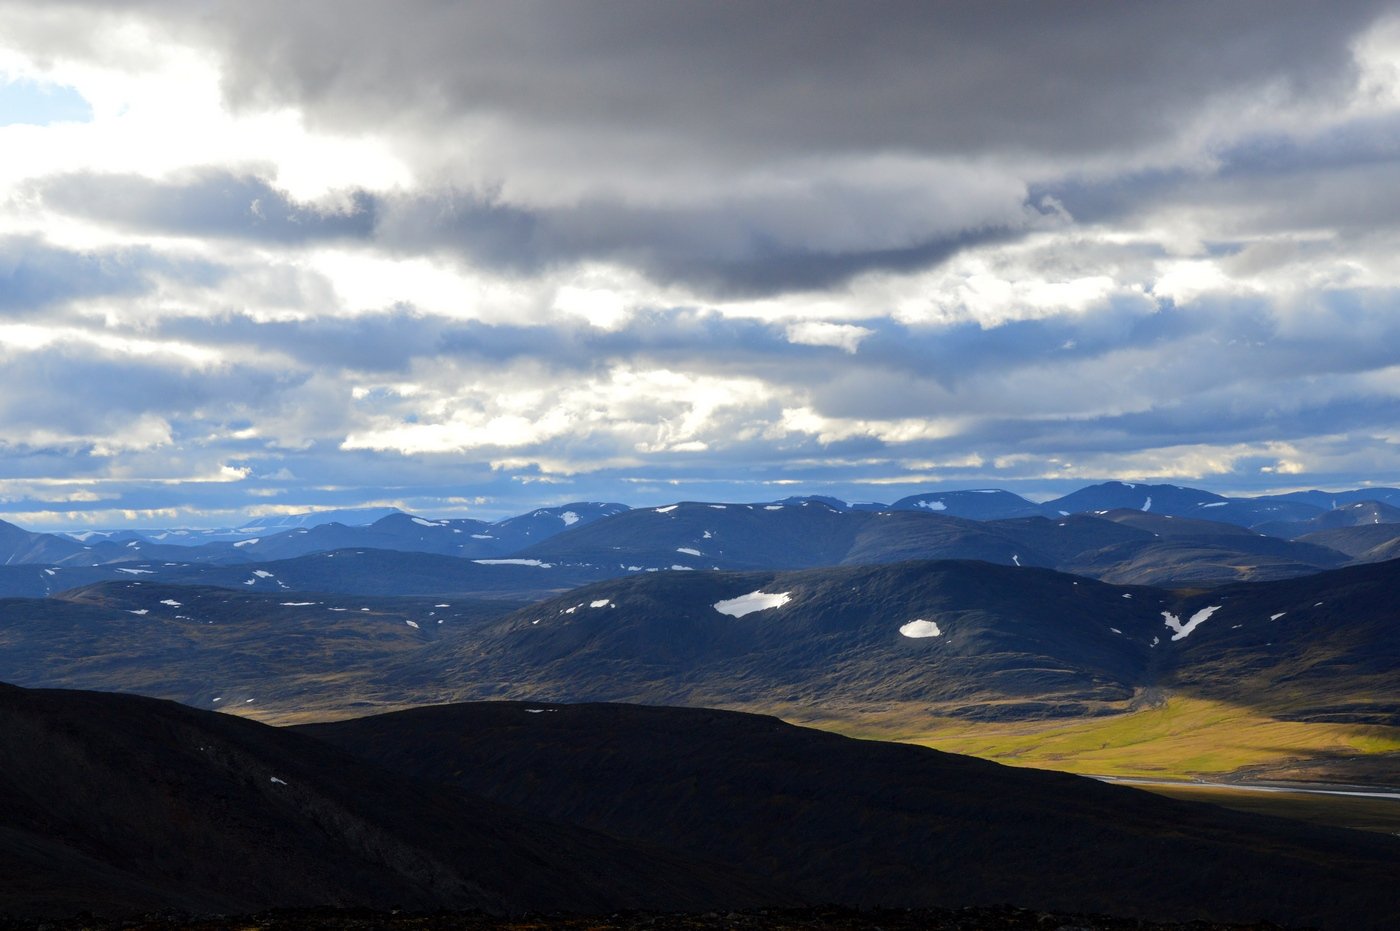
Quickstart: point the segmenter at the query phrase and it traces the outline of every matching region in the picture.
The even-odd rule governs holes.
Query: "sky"
[[[1000,487],[1042,500],[1101,479],[1168,481],[1227,493],[1400,484],[1400,14],[1393,3],[1244,0],[1160,4],[627,0],[554,1],[0,2],[0,517],[34,528],[232,525],[247,516],[386,504],[427,515],[493,518],[566,501],[766,500],[801,493],[886,502],[928,488]]]

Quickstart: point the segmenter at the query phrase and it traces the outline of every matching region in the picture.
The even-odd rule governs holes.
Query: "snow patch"
[[[770,511],[779,510],[783,509],[783,505],[768,505],[764,507],[764,510]]]
[[[134,609],[127,612],[135,615],[142,616],[146,615],[148,613],[148,609]]]
[[[1167,627],[1175,631],[1172,637],[1173,641],[1184,639],[1202,623],[1208,619],[1223,606],[1217,605],[1204,608],[1194,613],[1184,625],[1179,618],[1170,612],[1165,611],[1161,612]]]
[[[598,608],[608,607],[611,603],[610,599],[602,599],[600,600],[596,600],[589,603],[589,607],[597,609]]]
[[[415,629],[420,629],[420,625],[415,621],[406,619],[405,622],[407,625]]]
[[[1021,565],[1018,554],[1012,554],[1012,560],[1015,566],[1020,567]]]
[[[674,504],[669,506],[661,507],[655,509],[655,513],[662,513],[660,514],[668,513],[678,508],[679,504]]]
[[[126,568],[119,568],[115,571],[134,575],[149,574],[154,574],[153,570]]]
[[[56,570],[51,568],[47,568],[43,570],[44,574],[51,576],[56,575]]]
[[[1284,616],[1287,612],[1279,612],[1270,616],[1270,621],[1275,621],[1280,618]]]
[[[1230,502],[1226,501],[1219,501],[1217,502],[1211,502],[1200,504],[1199,507],[1204,508],[1211,508],[1224,506]]]
[[[172,607],[182,607],[182,603],[177,601],[173,599],[165,599],[160,602],[160,604]]]
[[[936,622],[922,619],[917,619],[902,625],[899,629],[900,634],[909,638],[924,638],[941,636],[942,632]]]
[[[272,784],[284,785],[288,785],[285,781],[277,777],[273,776],[269,778]]]
[[[529,566],[541,568],[553,568],[553,564],[543,562],[537,559],[505,558],[500,559],[477,559],[472,561],[476,563],[484,565],[514,565]]]
[[[1142,505],[1141,509],[1144,513],[1150,511],[1152,500],[1151,496],[1147,496],[1145,503]]]
[[[487,534],[470,534],[471,538],[481,540],[494,539],[493,535]]]
[[[234,548],[238,548],[259,543],[261,538],[254,538],[238,541],[233,543]]]
[[[572,511],[567,511],[559,515],[560,518],[566,526],[571,526],[579,521],[580,519],[579,515]]]
[[[280,606],[290,606],[294,607],[309,606],[315,605],[317,602],[303,601],[301,602],[286,602],[280,603]]]
[[[791,600],[790,593],[767,593],[756,591],[731,599],[721,600],[713,605],[714,609],[720,613],[738,618],[760,611],[783,606]]]
[[[933,511],[944,511],[948,508],[943,500],[921,500],[916,502],[916,506],[922,508]]]
[[[676,564],[674,564],[669,568],[673,571],[694,571],[692,567]]]
[[[274,574],[265,570],[253,570],[251,574],[257,577],[265,579],[274,577]]]
[[[1124,593],[1121,597],[1125,599],[1132,599],[1133,595],[1130,593]]]
[[[693,548],[684,547],[676,548],[676,552],[694,556],[702,556],[701,552]]]
[[[444,525],[442,523],[428,520],[416,516],[411,518],[412,522],[421,526],[430,527],[440,527]]]
[[[727,505],[711,504],[709,507],[713,509],[727,509]]]

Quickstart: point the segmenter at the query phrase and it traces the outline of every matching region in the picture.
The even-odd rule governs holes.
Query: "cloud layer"
[[[761,498],[790,483],[855,498],[890,498],[937,483],[1000,485],[1035,496],[1100,477],[1162,478],[1237,490],[1400,481],[1400,202],[1400,19],[1383,3],[1043,4],[1008,9],[989,4],[861,3],[210,3],[0,3],[0,82],[53,91],[63,108],[0,127],[0,364],[0,509],[38,527],[134,521],[220,523],[247,511],[391,502],[429,513],[505,514],[547,499]]]

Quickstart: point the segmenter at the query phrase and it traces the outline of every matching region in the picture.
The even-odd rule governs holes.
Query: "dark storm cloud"
[[[59,208],[150,228],[285,242],[374,235],[379,246],[402,253],[449,250],[482,267],[525,277],[583,261],[613,262],[718,299],[831,289],[867,271],[908,272],[930,267],[968,247],[1017,237],[1044,220],[1040,192],[1060,192],[1076,218],[1128,211],[1179,180],[1171,167],[1144,174],[1129,164],[1158,148],[1168,152],[1199,123],[1230,125],[1247,97],[1267,92],[1272,110],[1337,106],[1357,85],[1352,43],[1389,5],[1358,0],[1333,4],[1322,17],[1313,3],[1271,0],[1170,4],[1035,4],[771,2],[757,5],[699,2],[482,3],[215,3],[193,18],[184,6],[151,1],[134,7],[159,13],[164,26],[210,44],[223,58],[225,91],[235,103],[298,107],[312,124],[352,133],[389,133],[435,177],[457,178],[466,188],[435,185],[412,196],[358,194],[347,212],[323,212],[295,203],[261,179],[212,175],[179,183],[73,177],[49,184],[45,196]],[[994,189],[971,193],[965,177],[931,159],[978,166],[1002,177]],[[1094,182],[1064,180],[1086,155],[1099,164]],[[925,165],[914,176],[872,161],[892,158]]]
[[[1007,222],[986,228],[937,234],[896,246],[853,241],[847,248],[823,248],[777,236],[767,229],[767,213],[781,214],[793,206],[771,197],[757,204],[728,202],[689,208],[636,207],[617,201],[594,200],[574,206],[526,209],[505,203],[497,197],[449,189],[412,196],[346,192],[344,210],[298,203],[262,178],[210,169],[183,179],[157,181],[130,175],[64,175],[44,180],[35,187],[49,209],[126,228],[168,235],[245,239],[271,245],[317,244],[329,240],[359,240],[398,254],[450,252],[497,273],[529,276],[583,261],[610,261],[630,266],[660,281],[686,283],[718,297],[756,296],[833,287],[869,270],[912,271],[934,264],[964,248],[1006,239],[1042,213],[1011,201],[1002,211]],[[822,193],[834,223],[869,194],[850,190]]]
[[[1010,197],[995,207],[996,222],[977,224],[977,229],[954,229],[914,235],[896,246],[877,238],[824,247],[772,229],[774,218],[799,210],[809,215],[813,225],[826,221],[839,230],[853,210],[869,211],[868,201],[891,197],[887,192],[807,190],[795,197],[755,197],[746,202],[727,197],[701,206],[647,207],[596,198],[573,206],[528,209],[512,206],[493,196],[478,196],[455,191],[391,200],[383,205],[378,235],[381,246],[397,251],[449,250],[463,255],[475,264],[510,274],[536,274],[572,263],[593,260],[627,265],[660,282],[687,284],[717,298],[760,296],[835,287],[866,271],[910,272],[933,265],[965,248],[1005,240],[1045,215]],[[929,224],[936,229],[941,225],[934,216]]]
[[[1278,133],[1253,136],[1213,153],[1210,168],[1196,166],[1129,171],[1103,178],[1067,177],[1031,185],[1028,196],[1034,203],[1050,196],[1080,223],[1117,221],[1164,207],[1195,207],[1220,211],[1237,210],[1243,223],[1258,231],[1280,230],[1322,224],[1345,229],[1372,231],[1396,226],[1400,209],[1400,190],[1391,182],[1400,145],[1400,117],[1390,114],[1350,121],[1325,132],[1296,137]]]
[[[1264,0],[1162,4],[891,2],[875,4],[779,0],[762,4],[625,0],[560,4],[532,0],[507,4],[480,0],[466,3],[238,3],[206,19],[230,54],[229,92],[237,99],[295,103],[328,120],[358,124],[367,118],[440,120],[474,112],[584,132],[673,136],[746,153],[916,150],[967,153],[995,148],[1084,154],[1171,136],[1205,99],[1274,83],[1285,98],[1326,98],[1352,81],[1349,43],[1388,3],[1330,3],[1325,17],[1313,3]]]
[[[48,178],[35,185],[46,206],[61,212],[161,234],[236,238],[287,244],[334,239],[362,239],[368,237],[374,228],[374,200],[362,192],[351,192],[344,210],[318,208],[313,205],[299,204],[261,178],[209,169],[179,179],[158,181],[137,175],[70,174]]]

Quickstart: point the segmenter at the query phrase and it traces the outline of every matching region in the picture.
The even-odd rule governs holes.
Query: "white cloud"
[[[860,326],[813,321],[806,321],[787,325],[786,332],[788,341],[795,344],[836,347],[851,355],[857,352],[860,342],[873,334],[872,330]]]

